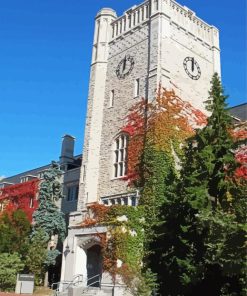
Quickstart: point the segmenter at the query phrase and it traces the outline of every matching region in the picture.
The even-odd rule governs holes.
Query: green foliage
[[[44,179],[41,183],[38,198],[39,202],[39,206],[33,215],[34,222],[32,236],[31,246],[28,253],[27,264],[29,270],[35,274],[37,283],[42,283],[45,272],[51,266],[56,264],[56,259],[60,253],[57,249],[47,251],[47,245],[52,236],[58,236],[58,243],[62,242],[65,236],[66,230],[66,225],[64,215],[55,204],[55,201],[57,201],[63,197],[62,192],[62,187],[60,179],[62,175],[62,171],[60,169],[58,164],[52,161],[51,167],[44,174]],[[35,251],[38,247],[38,252]]]
[[[56,260],[61,253],[61,252],[56,249],[52,250],[48,250],[46,260],[45,259],[44,263],[47,267],[51,266],[55,266],[56,264]]]
[[[153,272],[157,273],[160,292],[163,291],[164,295],[187,295],[186,292],[189,291],[190,284],[197,282],[200,278],[200,271],[203,265],[202,256],[204,249],[202,241],[204,234],[203,232],[198,232],[196,227],[197,223],[196,210],[192,208],[188,202],[184,201],[175,193],[168,195],[168,199],[162,207],[160,216],[161,218],[160,224],[155,229],[155,238],[150,246],[151,254],[149,258],[151,267]],[[175,185],[173,190],[176,190]]]
[[[197,131],[196,136],[191,141],[187,153],[191,155],[185,164],[183,171],[185,192],[189,195],[189,199],[193,200],[197,194],[198,190],[204,191],[204,207],[207,203],[211,203],[213,209],[220,207],[227,211],[228,211],[231,205],[228,199],[228,194],[231,183],[230,181],[237,166],[234,155],[234,144],[232,138],[229,133],[232,127],[230,115],[226,109],[226,105],[225,101],[227,97],[223,95],[223,90],[217,73],[215,73],[211,83],[212,85],[209,94],[209,98],[206,102],[207,109],[212,112],[211,116],[208,119],[208,124],[201,130]],[[193,166],[191,166],[191,157],[193,157]],[[193,189],[196,185],[197,190]],[[199,186],[201,182],[203,186]]]
[[[11,253],[18,252],[23,258],[26,253],[28,248],[29,236],[31,230],[31,226],[29,221],[26,215],[22,210],[18,209],[18,210],[9,213],[7,212],[3,213],[0,219],[0,253]]]
[[[62,188],[61,183],[59,180],[62,174],[58,164],[54,162],[52,162],[50,169],[44,173],[44,180],[41,182],[38,199],[39,201],[39,206],[33,215],[34,221],[35,221],[33,231],[35,233],[37,229],[41,228],[45,231],[49,238],[53,235],[58,235],[60,240],[64,240],[66,230],[66,226],[64,216],[59,210],[55,203],[58,200],[63,197],[62,194]]]
[[[26,258],[26,265],[28,269],[29,272],[34,274],[35,276],[35,283],[40,286],[43,282],[44,276],[46,269],[45,263],[48,255],[47,246],[47,242],[48,238],[47,235],[44,230],[40,228],[41,229],[36,229],[36,233],[32,236],[30,246],[29,246]]]
[[[163,178],[159,180],[158,188],[165,188],[164,199],[158,218],[159,223],[154,228],[154,239],[150,246],[149,266],[157,273],[160,295],[245,295],[246,279],[245,275],[246,269],[246,249],[245,240],[246,204],[245,200],[246,188],[242,183],[237,183],[233,176],[237,165],[234,156],[235,145],[229,133],[231,127],[231,119],[226,110],[225,99],[219,78],[216,73],[212,80],[212,85],[207,103],[207,109],[212,112],[206,127],[197,131],[196,135],[189,141],[185,153],[180,180],[173,179],[173,185],[165,186],[162,181],[169,185],[169,179]],[[164,176],[165,167],[159,175]],[[169,170],[167,163],[162,164]],[[149,183],[149,179],[145,184]]]
[[[130,285],[129,289],[133,296],[148,296],[152,295],[152,292],[156,291],[157,286],[156,281],[157,281],[156,277],[150,269],[147,269],[147,270],[139,272],[138,274],[138,272],[134,275],[136,276],[136,280],[134,280],[134,282],[132,278],[132,285]]]
[[[144,214],[143,207],[115,206],[110,209],[106,222],[109,226],[111,230],[111,234],[114,239],[115,246],[117,251],[117,258],[122,260],[128,267],[136,270],[137,267],[140,266],[143,255],[144,228],[145,221],[143,218]],[[117,217],[127,216],[127,221],[118,221]]]
[[[244,201],[246,189],[239,183],[235,182],[234,175],[237,165],[234,155],[234,150],[235,146],[229,132],[232,127],[231,123],[231,119],[226,109],[226,96],[224,96],[221,84],[218,75],[214,74],[212,81],[212,85],[207,103],[207,109],[212,112],[206,127],[199,131],[191,142],[187,155],[191,154],[193,161],[190,160],[185,163],[184,170],[181,195],[185,196],[187,200],[193,208],[198,210],[198,231],[205,231],[206,235],[203,241],[206,248],[203,257],[207,268],[203,271],[205,278],[208,272],[213,266],[217,268],[217,273],[221,275],[221,279],[222,283],[220,289],[228,284],[230,290],[234,285],[229,283],[229,279],[235,278],[234,286],[238,286],[242,282],[245,268],[245,238],[244,225],[246,216],[242,211],[247,208]],[[238,287],[235,293],[239,293]],[[188,177],[188,170],[190,173]]]
[[[205,260],[206,264],[218,264],[222,269],[222,273],[228,276],[240,275],[244,275],[246,266],[246,262],[243,261],[246,256],[245,235],[245,224],[236,223],[235,214],[226,214],[222,211],[218,210],[212,214],[212,211],[201,211],[199,218],[200,222],[201,229],[207,229],[207,235],[204,241],[206,248],[205,256]]]
[[[21,272],[23,270],[24,266],[23,262],[22,262],[20,257],[19,254],[15,253],[11,254],[7,253],[1,253],[0,256],[0,267],[1,265],[0,272],[0,291],[12,290],[15,288],[17,273]]]
[[[147,222],[146,227],[147,225],[146,231],[148,235],[145,240],[149,241],[152,240],[153,232],[153,227],[158,223],[159,219],[159,213],[161,205],[165,202],[166,194],[169,185],[175,177],[174,170],[174,162],[171,156],[167,155],[164,151],[159,151],[154,147],[147,145],[144,150],[142,169],[142,178],[140,186],[141,188],[141,192],[140,205],[144,206],[145,212],[145,218]]]

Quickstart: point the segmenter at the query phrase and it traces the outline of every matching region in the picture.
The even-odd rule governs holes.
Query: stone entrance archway
[[[101,277],[102,273],[102,254],[101,250],[102,250],[101,246],[96,244],[91,247],[87,249],[87,279],[88,277],[87,285],[89,285],[95,287],[99,287],[99,281]]]

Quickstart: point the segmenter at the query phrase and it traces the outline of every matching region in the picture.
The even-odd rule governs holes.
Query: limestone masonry
[[[118,178],[114,178],[114,139],[118,136],[129,108],[141,97],[152,100],[159,84],[168,89],[173,89],[183,100],[188,101],[196,108],[203,110],[203,103],[207,98],[211,78],[214,72],[220,73],[219,31],[213,26],[209,25],[195,15],[193,11],[170,0],[150,0],[131,8],[118,18],[115,11],[109,8],[102,9],[95,18],[95,29],[93,47],[86,127],[83,154],[83,161],[81,174],[78,210],[83,209],[86,205],[104,198],[127,193],[126,182]],[[138,94],[135,92],[138,82]]]
[[[92,279],[98,279],[103,286],[112,285],[111,279],[102,269],[102,255],[100,249],[100,244],[97,240],[98,234],[107,232],[107,227],[81,227],[80,223],[89,215],[88,206],[93,203],[103,203],[107,205],[120,204],[135,206],[138,202],[138,191],[130,191],[122,177],[126,174],[127,162],[128,135],[122,132],[129,109],[143,97],[151,101],[155,96],[157,88],[161,85],[169,90],[173,89],[182,99],[189,102],[196,108],[204,111],[203,103],[207,98],[211,79],[214,72],[220,73],[219,33],[215,27],[209,25],[196,16],[194,12],[171,0],[150,0],[126,10],[122,16],[117,17],[116,12],[110,8],[104,8],[96,14],[89,91],[82,165],[81,167],[79,195],[77,211],[70,214],[68,238],[64,241],[63,260],[61,275],[61,282],[72,281],[82,277],[82,286],[74,289],[73,295],[78,295],[90,284]],[[114,284],[115,291],[117,296],[128,295],[120,281],[118,287]],[[65,291],[61,287],[60,292]]]

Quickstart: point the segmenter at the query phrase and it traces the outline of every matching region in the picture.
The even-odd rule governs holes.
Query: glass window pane
[[[122,148],[120,151],[120,161],[124,161],[124,150]]]
[[[132,197],[131,198],[131,204],[132,206],[136,206],[136,197],[134,196]]]
[[[117,149],[115,152],[115,162],[117,163],[119,160],[118,155],[119,151]]]
[[[115,178],[118,177],[118,164],[115,164],[114,167],[114,176]]]
[[[121,148],[124,148],[124,136],[121,136]]]
[[[120,173],[119,171],[119,176],[123,176],[123,163],[120,163],[119,165]]]

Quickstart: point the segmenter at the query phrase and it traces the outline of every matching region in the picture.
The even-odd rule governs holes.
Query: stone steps
[[[82,292],[81,296],[110,296],[112,295],[112,291],[111,290],[102,288],[103,289],[97,288],[88,288]]]

